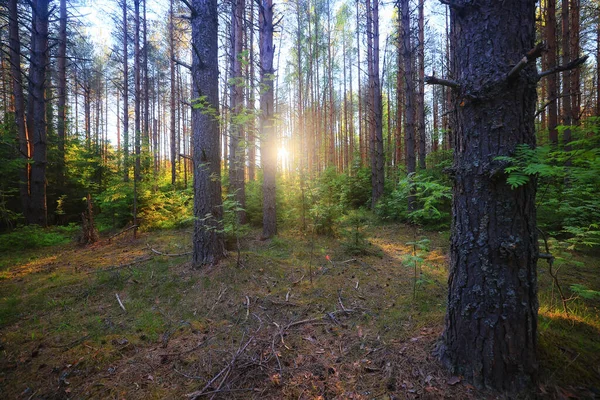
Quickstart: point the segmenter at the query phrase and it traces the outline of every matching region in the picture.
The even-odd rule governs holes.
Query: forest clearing
[[[20,399],[163,399],[180,398],[357,399],[444,398],[467,399],[599,399],[600,395],[600,0],[7,0],[0,2],[0,397]]]
[[[408,225],[388,224],[365,228],[369,253],[358,255],[349,254],[341,239],[318,237],[313,244],[310,237],[288,229],[271,241],[260,241],[255,230],[242,240],[239,266],[235,250],[217,266],[200,272],[191,267],[189,254],[173,257],[153,253],[187,253],[191,247],[189,229],[147,232],[134,241],[130,232],[83,248],[73,244],[1,255],[0,306],[0,388],[4,398],[87,398],[146,399],[181,398],[196,393],[198,398],[343,399],[444,398],[467,399],[498,398],[496,394],[481,391],[445,371],[432,353],[441,331],[445,308],[448,247],[446,234],[422,231]],[[600,301],[579,297],[569,300],[570,315],[564,315],[558,294],[546,266],[541,264],[539,279],[540,315],[540,381],[535,393],[544,398],[594,398],[600,381]],[[582,282],[594,288],[599,286],[597,253],[575,252],[566,254],[560,266],[560,283],[570,298],[569,285]],[[412,254],[415,235],[432,239],[427,251],[420,251],[415,297],[414,265],[406,256]]]

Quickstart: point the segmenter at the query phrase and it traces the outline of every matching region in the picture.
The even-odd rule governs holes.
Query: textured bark
[[[59,13],[58,51],[57,67],[58,83],[57,87],[58,107],[57,135],[58,137],[58,157],[57,161],[58,177],[58,187],[64,188],[65,149],[66,127],[66,59],[67,37],[67,17],[66,0],[60,0]]]
[[[481,0],[475,8],[465,4],[465,10],[451,10],[454,40],[453,51],[453,76],[457,77],[461,90],[456,94],[455,157],[454,164],[453,213],[448,303],[445,330],[438,350],[442,360],[455,374],[462,375],[479,387],[488,387],[504,391],[516,392],[532,384],[536,377],[537,313],[538,308],[536,275],[537,247],[535,196],[535,182],[530,182],[514,190],[507,185],[504,175],[497,173],[496,157],[510,155],[519,143],[535,147],[534,118],[537,76],[534,63],[527,65],[513,81],[505,79],[512,66],[534,46],[535,2],[516,0]]]
[[[142,93],[141,82],[140,37],[140,31],[141,27],[140,18],[140,0],[134,0],[134,76],[134,110],[135,150],[134,180],[139,182],[141,175],[141,101]],[[136,196],[134,192],[134,204]],[[134,212],[134,219],[136,218],[135,211]]]
[[[273,35],[273,5],[272,0],[261,0],[259,14],[260,46],[260,76],[261,84],[260,107],[261,157],[263,168],[263,237],[268,238],[273,236],[277,233],[276,214],[276,187],[277,153],[274,108],[274,93],[273,89],[274,75],[273,60],[274,56]]]
[[[31,53],[29,105],[30,113],[26,118],[30,123],[30,138],[33,143],[33,149],[31,171],[29,212],[26,214],[28,223],[43,226],[47,226],[46,183],[47,148],[46,101],[45,95],[46,79],[46,74],[48,63],[48,21],[49,17],[48,0],[34,0],[32,4],[32,19],[33,23],[32,36],[32,49]]]
[[[417,53],[418,75],[417,111],[418,150],[418,163],[420,169],[426,169],[426,142],[425,119],[425,112],[424,108],[425,102],[424,78],[425,72],[424,56],[425,52],[424,45],[424,0],[419,0],[418,5],[418,40]]]
[[[398,20],[397,58],[396,93],[396,122],[395,145],[395,155],[394,160],[396,169],[400,166],[403,158],[402,133],[403,117],[403,78],[404,76],[402,56],[403,52],[402,27],[402,21],[400,9],[397,16]]]
[[[232,21],[231,25],[232,35],[231,71],[230,84],[230,119],[229,168],[229,177],[230,193],[234,194],[235,199],[239,204],[242,209],[245,208],[245,188],[244,184],[245,172],[245,152],[242,143],[244,140],[244,81],[242,73],[243,29],[243,25],[245,4],[245,0],[234,0],[232,3]],[[242,224],[246,222],[246,214],[244,210],[237,211],[237,221]]]
[[[122,0],[123,46],[123,163],[124,181],[129,182],[129,85],[128,50],[128,29],[127,6],[127,0]]]
[[[176,97],[175,64],[174,60],[175,58],[175,50],[174,15],[173,4],[174,0],[170,0],[169,29],[169,41],[170,63],[170,150],[171,172],[171,184],[175,186],[176,180],[176,139],[175,141],[176,133]]]
[[[580,33],[580,0],[571,0],[570,11],[570,61],[578,58],[580,54],[580,41],[579,37]],[[580,68],[575,68],[571,70],[570,78],[571,80],[570,85],[572,94],[571,97],[571,116],[572,124],[575,125],[579,124],[581,103],[581,93],[580,86],[581,82],[580,75]]]
[[[247,108],[252,115],[248,125],[248,136],[247,140],[248,144],[248,181],[255,181],[256,156],[255,135],[255,63],[254,38],[254,1],[250,1],[249,14],[248,28],[250,31],[248,47],[249,59],[249,65],[248,88],[249,92]]]
[[[192,0],[193,9],[191,22],[192,30],[192,44],[195,49],[192,53],[192,98],[195,102],[192,112],[192,133],[194,172],[194,212],[195,220],[193,244],[193,266],[198,267],[215,264],[224,256],[224,247],[220,232],[222,210],[220,171],[221,167],[220,150],[220,135],[218,117],[219,104],[218,89],[218,25],[217,0]]]
[[[374,209],[384,190],[384,160],[383,137],[382,114],[382,100],[381,87],[379,73],[379,0],[373,0],[371,20],[372,32],[372,59],[368,61],[373,65],[370,70],[372,114],[371,143],[371,172],[372,194],[372,208]]]
[[[554,68],[557,64],[557,53],[556,30],[556,0],[546,0],[545,25],[545,36],[547,47],[546,59],[548,68]],[[557,74],[551,74],[546,77],[547,83],[547,94],[549,101],[547,112],[547,117],[550,143],[554,145],[558,145],[558,118],[557,99],[558,95],[557,88]]]
[[[19,33],[17,0],[11,0],[8,2],[9,22],[9,49],[11,69],[12,87],[13,102],[14,102],[15,123],[18,135],[20,156],[24,161],[24,165],[20,172],[20,195],[23,213],[27,221],[29,220],[30,188],[30,176],[31,164],[28,162],[32,155],[33,150],[27,127],[25,121],[25,101],[23,91],[23,75],[20,67],[21,63],[21,45]]]
[[[561,18],[562,32],[562,64],[565,65],[571,61],[571,48],[570,43],[571,39],[570,32],[570,22],[569,15],[570,13],[569,0],[562,0]],[[572,93],[571,82],[571,70],[567,70],[562,73],[562,124],[569,127],[573,122],[572,118],[571,97]],[[570,149],[567,144],[571,141],[571,130],[567,128],[563,132],[563,138],[566,151]]]
[[[410,20],[409,0],[400,0],[401,11],[399,10],[402,22],[402,42],[404,69],[404,85],[405,101],[404,105],[405,115],[405,140],[406,158],[407,174],[416,173],[415,135],[416,127],[416,113],[414,104],[414,100],[416,96],[415,84],[413,78],[413,55],[410,36],[411,25]],[[409,210],[415,209],[415,200],[414,196],[409,196],[408,201]]]
[[[364,150],[365,146],[363,137],[364,133],[363,128],[363,114],[362,101],[361,79],[360,42],[360,23],[359,4],[359,0],[356,0],[356,20],[357,54],[357,62],[358,102],[358,117],[359,139],[359,145],[360,165],[363,166],[365,162],[365,152]]]

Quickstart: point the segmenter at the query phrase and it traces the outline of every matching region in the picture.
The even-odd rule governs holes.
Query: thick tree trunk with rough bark
[[[35,0],[32,4],[32,19],[33,23],[30,77],[29,108],[31,112],[27,118],[30,127],[29,131],[33,149],[31,171],[29,211],[26,215],[28,223],[43,226],[47,226],[46,181],[47,153],[46,98],[45,94],[46,82],[46,75],[49,54],[48,43],[49,0]]]
[[[224,255],[224,246],[220,231],[221,230],[222,208],[220,171],[221,167],[220,148],[218,82],[218,23],[217,0],[193,0],[191,24],[192,28],[192,44],[198,50],[192,52],[192,97],[194,104],[192,111],[192,133],[194,176],[194,212],[195,220],[193,244],[193,267],[216,264]]]
[[[277,153],[274,108],[274,93],[273,89],[274,75],[273,60],[274,56],[273,33],[273,5],[272,0],[261,0],[259,14],[260,46],[260,74],[261,84],[260,107],[261,111],[260,118],[261,152],[261,157],[263,168],[263,237],[268,238],[273,236],[277,233],[276,214],[276,185]]]
[[[534,45],[535,2],[516,0],[481,0],[474,6],[467,1],[454,3],[466,3],[463,8],[453,8],[451,16],[455,43],[452,63],[460,88],[455,91],[456,110],[452,237],[448,303],[445,331],[438,350],[442,361],[455,373],[463,376],[477,385],[514,393],[534,383],[538,366],[536,357],[538,301],[537,297],[536,264],[538,255],[536,226],[535,185],[532,181],[514,190],[507,184],[502,165],[495,157],[511,155],[518,144],[535,147],[534,119],[537,77],[535,63],[531,62],[512,79],[507,79],[508,72]]]

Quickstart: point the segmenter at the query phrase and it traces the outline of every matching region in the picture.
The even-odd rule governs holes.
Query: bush
[[[429,176],[425,173],[412,174],[400,180],[396,189],[391,193],[380,200],[377,206],[377,214],[384,220],[392,220],[403,221],[418,224],[433,229],[443,229],[449,227],[450,219],[450,211],[451,189],[448,183],[444,181],[436,181],[433,177]],[[414,196],[416,204],[416,208],[413,212],[408,210],[408,199],[410,195]]]

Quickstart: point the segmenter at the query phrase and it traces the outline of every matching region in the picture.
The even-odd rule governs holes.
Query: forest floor
[[[0,392],[5,399],[168,399],[172,398],[353,399],[455,398],[460,399],[502,398],[479,390],[444,371],[432,353],[443,328],[447,272],[447,233],[415,232],[413,227],[393,224],[368,227],[366,233],[370,244],[365,255],[349,255],[337,239],[286,231],[270,241],[259,241],[257,231],[241,242],[240,260],[234,252],[216,268],[192,270],[189,255],[169,256],[156,253],[180,254],[191,251],[191,230],[156,231],[141,234],[135,241],[129,233],[88,246],[64,245],[34,251],[0,255]],[[569,300],[570,316],[563,312],[544,260],[539,262],[540,313],[539,332],[541,373],[536,395],[545,398],[595,398],[600,387],[600,301],[581,298]],[[560,269],[560,283],[570,297],[569,285],[582,282],[591,288],[600,289],[600,257],[596,254],[572,253]],[[431,239],[430,250],[420,258],[416,291],[414,265],[405,266],[401,260],[414,250],[408,243],[423,235]]]

